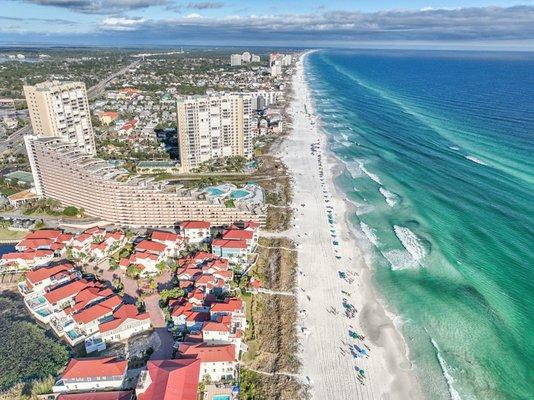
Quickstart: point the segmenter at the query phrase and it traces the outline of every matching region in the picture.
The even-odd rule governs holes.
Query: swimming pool
[[[79,337],[81,336],[74,330],[70,330],[72,331],[68,331],[67,334],[70,338],[74,340],[78,338]]]
[[[229,400],[232,398],[228,395],[217,395],[212,397],[212,400]]]
[[[220,189],[219,189],[215,187],[210,187],[205,190],[209,195],[219,197],[217,196],[221,196],[226,193]]]
[[[44,308],[42,309],[40,309],[36,311],[40,316],[45,317],[51,314],[51,313],[48,309]]]
[[[240,189],[236,189],[231,192],[230,197],[236,199],[242,198],[250,195],[250,192],[246,190]]]

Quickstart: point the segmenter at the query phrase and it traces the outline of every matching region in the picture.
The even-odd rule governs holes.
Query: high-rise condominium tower
[[[252,132],[254,115],[254,111],[256,107],[254,96],[245,94],[232,94],[218,93],[204,96],[188,96],[179,99],[177,103],[178,135],[179,141],[180,161],[184,173],[198,167],[201,163],[215,158],[229,156],[243,156],[250,159],[253,154]]]
[[[34,135],[41,137],[58,137],[64,139],[73,144],[80,150],[88,154],[96,154],[93,129],[91,122],[90,113],[85,84],[81,82],[68,82],[48,81],[31,86],[24,86],[24,91],[28,107]]]

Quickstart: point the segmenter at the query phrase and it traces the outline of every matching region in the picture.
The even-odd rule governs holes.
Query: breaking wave
[[[380,185],[382,185],[382,183],[379,177],[375,174],[368,171],[365,167],[364,163],[360,161],[358,161],[359,166],[363,173],[369,177],[369,178],[375,182]]]
[[[465,158],[475,163],[482,165],[488,165],[487,163],[473,156],[469,155],[467,156],[465,156]]]
[[[394,231],[396,235],[404,247],[412,257],[417,262],[421,261],[426,255],[426,251],[419,237],[413,232],[409,228],[400,226],[394,225]]]
[[[385,199],[385,200],[388,205],[388,206],[393,207],[398,203],[398,195],[395,194],[383,187],[379,187],[379,191]]]
[[[371,228],[366,224],[362,221],[360,221],[360,225],[361,229],[367,238],[372,244],[376,246],[378,243],[378,238],[374,232],[372,228]]]
[[[439,348],[436,343],[431,337],[431,342],[436,352],[436,355],[442,371],[444,377],[447,383],[448,389],[450,394],[451,400],[462,400],[460,395],[457,390],[453,387],[454,379],[450,374],[448,370],[448,366],[447,364],[441,355]]]

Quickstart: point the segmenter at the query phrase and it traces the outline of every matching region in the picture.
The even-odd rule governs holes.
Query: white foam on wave
[[[487,163],[473,156],[469,155],[468,154],[465,158],[475,163],[482,165],[488,165]]]
[[[449,149],[456,151],[458,151],[460,148],[457,146],[449,146]]]
[[[379,191],[385,199],[385,200],[388,205],[388,206],[393,207],[397,204],[397,199],[398,199],[396,195],[385,188],[380,186]]]
[[[446,362],[441,355],[439,348],[436,342],[431,337],[431,342],[436,351],[436,354],[444,377],[447,383],[448,389],[450,394],[451,400],[462,400],[459,392],[455,389],[453,385],[454,381],[453,377],[449,374],[448,366]]]
[[[378,184],[381,185],[382,183],[380,179],[376,174],[372,173],[366,169],[364,163],[360,161],[358,161],[359,166],[363,173],[369,177],[372,180]]]
[[[378,238],[371,227],[370,227],[362,221],[360,221],[360,226],[362,231],[370,242],[374,245],[376,246],[378,243]]]
[[[419,262],[421,260],[426,256],[426,251],[419,238],[413,231],[406,227],[394,225],[394,231],[396,235],[402,244],[415,261]]]
[[[391,250],[382,253],[387,260],[390,264],[392,270],[415,269],[420,267],[420,264],[415,260],[413,258],[408,251],[402,250]]]
[[[363,172],[361,169],[360,164],[356,162],[345,162],[345,166],[346,168],[354,179],[358,178],[362,176]]]

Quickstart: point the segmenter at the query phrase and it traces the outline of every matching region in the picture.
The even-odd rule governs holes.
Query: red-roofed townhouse
[[[3,254],[0,261],[0,265],[4,266],[4,269],[22,270],[45,265],[52,261],[54,257],[54,251],[50,250],[29,250],[24,252],[15,252]]]
[[[25,280],[18,285],[21,294],[26,295],[30,294],[35,295],[42,294],[48,288],[60,285],[74,279],[73,274],[75,274],[81,278],[81,274],[75,270],[73,265],[69,263],[64,263],[53,266],[45,266],[30,270],[25,273]]]
[[[247,262],[248,250],[247,244],[245,240],[237,240],[217,239],[212,240],[212,252],[218,256],[228,259],[230,263],[234,264],[243,263]]]
[[[122,341],[127,339],[136,334],[149,330],[151,327],[151,321],[148,313],[140,313],[135,305],[131,304],[123,304],[113,312],[113,319],[109,321],[101,323],[99,327],[100,337],[106,342]]]
[[[21,252],[33,250],[48,250],[52,249],[52,245],[56,242],[52,239],[46,238],[40,238],[38,239],[24,239],[19,242],[15,247],[17,251]]]
[[[56,400],[133,400],[134,396],[133,397],[134,391],[107,391],[105,392],[90,392],[82,393],[62,394],[58,396]]]
[[[93,358],[71,359],[61,377],[53,387],[53,393],[64,393],[82,391],[96,391],[108,389],[119,389],[123,386],[127,370],[127,361],[120,361],[113,357],[106,357],[102,358]]]
[[[43,230],[38,230],[30,233],[23,239],[30,239],[28,240],[39,239],[47,239],[51,240],[55,242],[62,233],[61,230],[49,229],[41,229]]]
[[[202,329],[203,339],[206,342],[230,342],[230,325],[220,322],[214,321],[210,321],[205,323]]]
[[[94,302],[84,308],[80,311],[72,314],[72,317],[75,322],[78,329],[85,335],[91,335],[99,330],[99,324],[109,320],[112,318],[114,310],[122,303],[122,299],[117,295],[112,295],[98,302]]]
[[[157,255],[150,252],[135,252],[131,255],[129,260],[130,264],[136,264],[140,266],[142,270],[141,275],[146,276],[157,273],[158,269],[156,267],[159,263],[164,261],[165,257],[164,252]]]
[[[89,255],[90,249],[90,245],[94,242],[94,238],[91,234],[84,233],[74,236],[72,241],[71,246],[72,255],[77,258],[85,258]]]
[[[198,389],[201,364],[201,360],[190,358],[188,359],[156,360],[147,362],[147,369],[140,374],[136,389],[137,400],[197,400],[199,397]]]
[[[174,257],[178,255],[180,251],[184,250],[186,243],[185,238],[173,232],[159,231],[152,231],[151,240],[154,242],[160,243],[166,246],[166,250],[168,255]]]
[[[223,302],[217,302],[212,304],[210,311],[211,315],[211,319],[217,321],[220,317],[227,316],[225,315],[231,316],[231,327],[232,331],[243,330],[243,332],[246,328],[246,316],[245,303],[241,299],[235,298],[231,298],[226,300]]]
[[[180,232],[187,240],[190,243],[196,244],[208,241],[211,237],[210,230],[211,225],[210,222],[204,221],[185,221],[180,224]]]
[[[196,287],[203,290],[204,293],[209,294],[209,293],[220,294],[227,292],[228,288],[224,280],[214,275],[208,274],[199,276],[195,283]]]
[[[254,234],[254,230],[240,229],[227,229],[223,232],[222,239],[228,240],[232,240],[245,241],[247,245],[247,251],[252,252],[255,248],[257,244],[257,240]]]
[[[237,356],[234,344],[213,345],[202,343],[193,344],[181,343],[178,348],[181,358],[193,358],[200,359],[201,365],[199,375],[199,380],[201,380],[208,374],[212,382],[217,382],[226,379],[234,379],[236,376]]]

